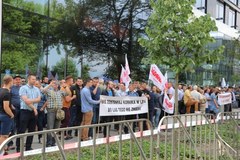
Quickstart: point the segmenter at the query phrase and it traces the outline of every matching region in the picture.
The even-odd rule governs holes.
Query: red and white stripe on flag
[[[173,95],[171,99],[170,100],[167,94],[165,92],[164,97],[163,105],[164,111],[170,114],[173,114],[174,112],[174,97]]]
[[[155,64],[152,64],[150,69],[149,78],[151,81],[152,79],[153,84],[157,86],[157,87],[163,91],[164,90],[164,86],[166,82],[165,78],[159,69]]]
[[[131,82],[131,77],[130,79],[127,69],[126,71],[122,65],[122,68],[120,78],[120,83],[125,83],[126,87],[128,87],[130,82]]]

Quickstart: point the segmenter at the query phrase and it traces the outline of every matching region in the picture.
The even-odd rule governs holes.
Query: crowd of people
[[[160,120],[166,114],[164,110],[163,103],[164,96],[167,96],[171,99],[175,94],[175,90],[172,83],[168,83],[168,87],[163,92],[155,86],[150,87],[146,82],[133,81],[127,88],[123,82],[117,84],[112,81],[105,82],[97,77],[85,80],[79,77],[75,79],[69,75],[64,79],[59,81],[55,80],[49,80],[46,76],[42,80],[38,80],[35,75],[30,74],[27,78],[26,84],[20,74],[13,77],[9,75],[4,76],[2,88],[0,90],[0,144],[7,138],[12,135],[28,132],[41,131],[45,128],[49,129],[53,129],[84,125],[94,124],[108,122],[141,118],[148,118],[156,128]],[[201,87],[188,85],[178,85],[178,107],[179,114],[192,113],[211,113],[216,115],[223,106],[223,111],[227,112],[232,111],[232,108],[238,106],[237,98],[240,93],[240,89],[230,87],[226,88],[212,87]],[[99,118],[100,95],[111,96],[145,96],[148,100],[148,113],[144,114],[121,116],[106,116]],[[232,104],[221,106],[217,103],[217,94],[226,92],[232,93]],[[90,139],[93,135],[93,129],[83,128],[80,140],[84,141]],[[16,147],[12,141],[7,145],[3,154],[7,154],[7,150],[16,148],[18,153],[20,150],[20,140],[16,139]],[[70,130],[64,134],[65,141],[71,139],[75,136],[80,136],[77,131]],[[25,145],[25,150],[32,150],[33,136],[28,136]],[[49,133],[46,143],[47,147],[56,145],[55,139]],[[65,113],[64,119],[60,120],[56,118],[57,111],[60,107]],[[96,131],[100,133],[102,132],[104,137],[110,136],[110,131],[107,131],[107,127],[103,127]],[[143,124],[144,130],[149,128],[148,124]],[[119,132],[119,126],[115,124],[114,129]],[[39,134],[38,139],[39,143],[42,143],[42,138]],[[128,133],[128,128],[124,127],[124,133]],[[133,129],[137,129],[137,124],[133,124]]]

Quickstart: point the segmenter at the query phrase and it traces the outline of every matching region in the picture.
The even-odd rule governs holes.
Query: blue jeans
[[[0,116],[0,135],[9,135],[9,133],[13,130],[13,126],[14,122],[13,119],[10,118],[7,114],[1,113]]]
[[[77,120],[78,107],[75,105],[73,106],[71,106],[69,110],[70,110],[70,118],[68,127],[71,127],[76,126]],[[68,136],[69,134],[71,137],[72,131],[73,130],[69,130],[68,132]]]
[[[77,117],[77,106],[75,105],[73,106],[71,106],[69,110],[70,110],[70,118],[68,127],[70,127],[75,126]]]
[[[155,112],[154,117],[154,123],[155,127],[159,127],[158,126],[160,119],[159,118],[161,113],[161,109],[160,108],[158,109],[154,109]]]

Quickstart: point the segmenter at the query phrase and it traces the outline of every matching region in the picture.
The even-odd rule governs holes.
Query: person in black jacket
[[[108,81],[106,84],[106,90],[105,88],[102,92],[102,95],[109,96],[115,96],[115,93],[113,89],[113,83],[112,81]],[[102,117],[102,119],[103,123],[112,122],[114,117],[115,116],[106,116]],[[104,127],[103,134],[105,138],[107,135],[107,128],[105,125]],[[109,129],[109,133],[110,135],[110,131]],[[109,128],[110,130],[110,125]]]
[[[82,120],[81,103],[81,98],[80,93],[83,87],[83,81],[79,76],[76,80],[76,81],[75,85],[71,86],[70,91],[71,89],[72,95],[76,95],[76,98],[72,100],[70,108],[70,118],[69,127],[75,126],[79,126],[80,125]],[[68,133],[70,136],[71,137],[72,137],[71,134],[72,134],[72,130],[69,130]],[[77,136],[77,131],[75,131],[75,136]],[[70,139],[72,138],[68,138]]]
[[[146,82],[142,82],[141,86],[140,90],[141,88],[142,95],[140,96],[145,96],[148,100],[148,113],[139,114],[139,119],[148,119],[152,122],[153,113],[154,109],[154,97],[153,93],[150,92],[147,88],[147,84]],[[143,124],[143,130],[148,130],[149,128],[149,127],[145,121]]]

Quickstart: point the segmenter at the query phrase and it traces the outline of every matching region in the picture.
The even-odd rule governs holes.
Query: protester
[[[11,101],[10,88],[12,87],[13,83],[13,79],[11,76],[7,75],[3,77],[3,86],[4,87],[0,88],[0,145],[7,139],[14,126],[14,120],[13,122],[14,115],[12,111],[11,105]],[[8,154],[6,150],[8,148],[5,148],[1,155],[5,155]]]
[[[43,106],[47,109],[47,128],[48,130],[52,129],[56,129],[60,127],[60,125],[61,121],[56,118],[57,109],[62,108],[63,108],[63,102],[62,104],[63,98],[67,96],[67,93],[59,90],[59,83],[53,80],[49,85],[45,87],[42,91],[46,94],[47,98],[48,105],[46,106],[47,105]],[[55,139],[53,138],[51,134],[47,134],[47,141],[46,146],[48,147],[57,145],[55,143]]]
[[[206,101],[206,106],[205,113],[209,113],[210,112],[209,108],[210,110],[210,105],[209,105],[211,100],[210,91],[209,87],[208,89],[207,87],[204,92],[204,94],[206,98],[207,102]]]
[[[198,101],[194,99],[191,95],[191,92],[192,88],[190,85],[184,93],[184,103],[186,107],[186,113],[190,113],[191,107],[191,105],[194,105],[195,112],[199,111],[198,110]]]
[[[20,99],[19,92],[20,88],[22,85],[22,77],[19,75],[17,74],[13,77],[14,81],[13,80],[14,84],[11,88],[10,91],[11,102],[13,110],[14,116],[14,124],[13,131],[11,131],[11,135],[10,136],[15,134],[15,132],[16,134],[19,127],[20,117]],[[8,150],[15,149],[14,145],[13,147],[13,143],[12,141],[8,143]]]
[[[219,114],[219,109],[220,107],[217,102],[217,95],[218,93],[216,88],[213,88],[211,91],[211,96],[210,94],[211,100],[210,102],[209,100],[209,111],[214,113],[216,115],[218,112]]]
[[[183,87],[184,86],[180,85],[178,87],[178,110],[180,114],[185,114],[186,112],[186,110],[183,99],[184,95],[184,92]]]
[[[97,101],[100,100],[100,96],[102,91],[100,87],[99,79],[98,77],[94,77],[93,80],[93,84],[90,88],[92,99]],[[99,104],[93,104],[93,113],[92,124],[98,124],[99,122]],[[91,127],[89,131],[89,136],[92,137],[93,137],[93,130]],[[99,128],[100,130],[102,129],[100,128]]]
[[[100,102],[100,100],[96,101],[92,99],[91,94],[90,88],[92,85],[92,79],[88,79],[84,88],[82,89],[81,94],[81,105],[82,109],[83,117],[82,121],[81,126],[88,125],[90,125],[92,121],[93,111],[94,104],[99,104]],[[88,134],[89,128],[83,128],[82,133],[81,140],[84,140],[82,141],[88,140]]]
[[[134,91],[135,87],[133,83],[132,85],[130,82],[128,89],[129,87],[129,91],[127,92],[127,96],[134,97],[138,97],[139,96],[137,92]],[[125,118],[125,120],[130,120],[137,119],[137,115],[126,115]],[[124,129],[124,133],[126,134],[129,133],[128,129],[125,125]],[[136,125],[134,122],[132,130],[135,131]]]
[[[81,97],[80,93],[83,87],[83,81],[79,76],[76,80],[75,84],[72,86],[70,88],[72,95],[76,95],[76,98],[72,100],[70,110],[70,116],[69,127],[75,126],[79,126],[81,124],[82,120],[81,103]],[[72,130],[69,130],[68,133],[69,136],[72,137]],[[75,132],[75,136],[77,136],[77,129]]]
[[[145,119],[149,119],[153,124],[152,120],[153,121],[154,104],[154,97],[153,93],[150,92],[147,88],[147,83],[143,82],[141,84],[141,89],[140,87],[142,94],[142,96],[145,96],[148,100],[148,110],[149,112],[147,113],[139,114],[139,118],[142,119],[140,118]],[[143,122],[143,130],[147,130],[149,129],[149,125],[145,122]],[[140,126],[141,128],[141,125]]]
[[[106,84],[106,89],[102,91],[102,95],[109,96],[115,96],[115,93],[113,89],[113,83],[112,81],[108,81]],[[116,116],[106,116],[102,117],[102,119],[104,123],[111,122],[112,122],[115,117]],[[107,135],[107,128],[105,125],[104,127],[103,134],[105,138]],[[109,129],[109,133],[110,135],[110,131]],[[109,128],[110,130],[110,127]]]
[[[65,79],[65,86],[64,84],[61,88],[61,91],[63,91],[67,93],[67,97],[66,95],[63,99],[63,109],[65,113],[65,117],[64,120],[61,121],[61,128],[65,128],[69,126],[70,115],[70,111],[69,109],[71,105],[71,101],[76,98],[76,95],[72,95],[70,88],[73,83],[73,79],[72,76],[67,76]],[[66,133],[65,131],[65,140],[68,140],[73,138],[72,136],[68,135],[67,131]]]
[[[200,98],[199,103],[200,111],[203,115],[204,114],[206,110],[206,106],[208,105],[207,100],[207,98],[204,93],[204,90],[203,90],[199,88],[198,91],[200,94]]]
[[[44,119],[45,115],[44,111],[47,105],[47,99],[43,92],[40,91],[42,90],[40,90],[42,86],[41,85],[40,81],[38,79],[35,83],[35,87],[39,88],[41,95],[41,99],[37,106],[38,115],[37,116],[37,127],[38,129],[36,130],[41,131],[43,131]],[[42,134],[39,134],[38,137],[38,138],[39,143],[43,143],[41,142]]]
[[[10,92],[11,96],[11,103],[14,109],[15,119],[14,118],[16,130],[19,128],[19,124],[20,118],[19,120],[20,110],[20,99],[19,92],[20,88],[22,85],[22,80],[20,75],[16,75],[12,78],[14,79],[14,84],[11,88]]]
[[[41,97],[39,89],[34,86],[34,85],[36,81],[36,76],[31,74],[27,76],[28,80],[28,83],[20,88],[19,94],[21,98],[20,105],[21,105],[20,118],[20,124],[18,132],[18,134],[25,133],[27,129],[28,131],[29,132],[33,132],[35,131],[36,123],[36,117],[38,113],[37,110],[37,106],[41,99]],[[25,144],[26,150],[32,150],[31,145],[32,145],[33,137],[34,136],[28,136]],[[16,142],[16,143],[17,149],[16,147],[17,152],[20,152],[20,139],[18,138]]]
[[[152,87],[152,92],[153,92],[155,96],[154,97],[154,102],[155,100],[154,105],[155,103],[154,108],[154,119],[153,123],[154,121],[153,125],[156,127],[157,127],[160,120],[159,118],[161,114],[161,111],[163,107],[162,105],[163,99],[163,93],[162,95],[160,89],[155,86]]]
[[[48,77],[43,77],[42,82],[42,87],[46,87],[49,83],[49,81]]]
[[[230,107],[228,111],[231,112],[232,110],[232,108],[238,108],[238,104],[236,100],[236,95],[235,95],[233,87],[229,87],[229,91],[231,94],[232,99],[231,108]]]

